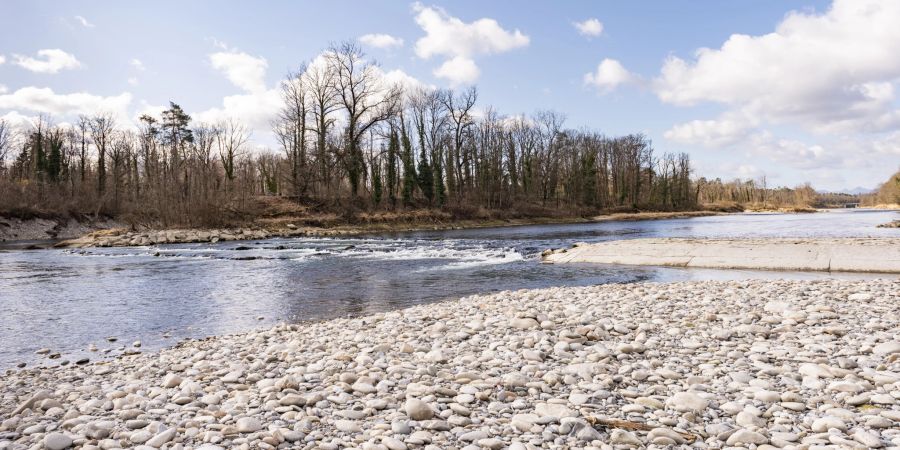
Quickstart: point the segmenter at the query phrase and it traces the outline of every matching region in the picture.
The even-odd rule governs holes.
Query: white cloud
[[[664,137],[668,140],[683,144],[698,144],[707,147],[722,147],[737,143],[746,138],[754,129],[756,124],[748,118],[724,115],[717,120],[694,120],[684,123],[675,125],[664,133]]]
[[[473,60],[462,56],[458,56],[447,60],[440,66],[433,71],[434,75],[440,78],[447,79],[451,84],[455,86],[474,83],[478,78],[480,74],[480,70]]]
[[[139,71],[145,71],[146,69],[145,65],[143,63],[140,59],[134,58],[130,60],[130,64],[133,68]]]
[[[63,116],[81,114],[94,114],[100,112],[108,112],[114,114],[117,118],[124,119],[128,117],[127,111],[132,99],[132,94],[125,92],[116,96],[100,96],[82,92],[66,94],[57,94],[51,88],[24,87],[11,93],[0,95],[0,109],[29,111],[37,113],[44,113]]]
[[[405,43],[403,39],[386,34],[367,34],[359,37],[359,41],[365,45],[376,48],[385,49],[396,47],[401,47]]]
[[[265,90],[223,97],[222,106],[208,109],[192,115],[195,121],[212,123],[233,118],[248,126],[258,134],[268,133],[271,121],[276,115],[282,104],[280,93],[278,89]]]
[[[8,88],[4,85],[0,84],[0,94],[5,94],[8,90]]]
[[[766,157],[777,163],[784,164],[796,169],[806,170],[832,168],[839,168],[843,163],[844,159],[832,149],[830,150],[819,144],[810,144],[797,140],[777,138],[767,132],[762,132],[750,137],[750,155]]]
[[[412,92],[413,90],[420,89],[431,90],[436,89],[436,86],[424,83],[414,77],[399,69],[395,69],[387,72],[382,72],[381,77],[388,86],[398,85],[406,92]]]
[[[619,61],[612,59],[604,58],[598,66],[595,72],[588,73],[584,75],[584,84],[596,87],[602,92],[609,92],[621,85],[634,81],[636,79]]]
[[[900,28],[894,23],[900,15],[900,3],[892,0],[836,0],[826,13],[789,13],[772,33],[758,36],[734,34],[718,49],[700,48],[690,62],[673,56],[667,60],[653,86],[661,101],[678,105],[693,105],[704,102],[720,103],[768,122],[798,124],[816,133],[887,130],[900,127],[900,115],[894,107],[894,84],[900,76],[900,59],[895,54],[900,45]]]
[[[14,129],[29,129],[38,118],[37,116],[27,116],[22,114],[17,111],[10,111],[0,117],[0,120],[4,121]]]
[[[224,73],[229,80],[236,86],[248,92],[262,92],[266,90],[265,83],[265,76],[268,64],[265,58],[252,56],[246,53],[237,51],[230,51],[226,52],[219,52],[211,54],[209,57],[212,67]]]
[[[195,121],[213,123],[227,119],[236,119],[245,124],[254,132],[254,142],[275,143],[271,136],[271,123],[283,105],[280,82],[270,88],[264,82],[267,69],[265,59],[241,53],[232,52],[230,58],[220,58],[233,63],[223,66],[221,70],[237,87],[247,91],[240,94],[225,96],[221,105],[191,114]],[[415,78],[398,69],[386,71],[378,67],[372,67],[373,73],[386,83],[378,88],[385,88],[389,85],[399,85],[408,92],[421,87],[432,90],[434,86],[425,85]],[[312,59],[307,67],[307,71],[321,69],[327,62],[326,51]],[[152,111],[154,107],[145,105],[145,110]],[[254,70],[246,70],[247,66]]]
[[[79,68],[81,64],[74,55],[68,53],[60,49],[42,49],[37,52],[37,58],[15,54],[13,55],[15,59],[14,64],[33,72],[54,74],[62,70]]]
[[[83,27],[88,28],[94,28],[95,26],[94,24],[88,21],[85,17],[78,15],[77,14],[74,18],[76,21],[80,23]]]
[[[139,84],[139,79],[136,77],[129,77],[127,80],[128,84],[135,86]]]
[[[426,34],[415,43],[415,54],[421,58],[426,59],[436,56],[445,57],[445,62],[434,72],[438,76],[449,79],[453,83],[474,81],[471,76],[477,77],[479,72],[474,60],[475,56],[501,53],[529,45],[530,38],[517,29],[511,31],[505,30],[495,19],[483,18],[467,23],[456,17],[450,16],[444,9],[432,6],[427,7],[418,2],[412,7],[416,13],[415,21]],[[456,74],[450,71],[455,68],[465,70],[464,74]]]
[[[0,65],[4,64],[6,61],[6,57],[4,55],[0,55]]]
[[[590,18],[581,22],[574,22],[573,24],[580,34],[585,36],[594,37],[599,36],[602,34],[604,26],[598,19],[594,18]]]

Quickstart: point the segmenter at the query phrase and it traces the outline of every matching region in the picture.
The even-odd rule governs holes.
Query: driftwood
[[[614,428],[632,431],[652,431],[655,427],[643,423],[630,421],[626,420],[606,418],[600,418],[592,416],[586,416],[586,421],[593,426],[600,426],[606,428]],[[672,430],[682,436],[688,443],[692,443],[697,439],[696,435],[690,433],[680,432]]]

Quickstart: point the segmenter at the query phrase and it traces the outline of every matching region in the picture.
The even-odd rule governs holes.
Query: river
[[[141,352],[171,345],[183,338],[232,333],[282,322],[297,322],[390,310],[418,304],[501,290],[627,282],[749,278],[864,278],[876,275],[692,269],[603,265],[542,265],[538,256],[543,249],[567,247],[574,243],[653,237],[899,237],[900,231],[875,227],[896,218],[896,212],[837,210],[814,214],[742,214],[671,220],[528,226],[372,235],[338,239],[302,238],[139,247],[66,250],[0,250],[0,370],[20,363],[54,365],[62,361],[115,355],[135,341],[142,341]],[[63,354],[61,359],[49,360],[34,354],[36,350],[46,347]],[[92,343],[101,350],[95,354],[87,350]]]

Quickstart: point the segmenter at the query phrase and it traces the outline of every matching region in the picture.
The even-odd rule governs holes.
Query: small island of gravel
[[[738,269],[857,272],[884,273],[900,273],[900,238],[784,238],[716,239],[645,238],[585,244],[576,244],[573,248],[544,252],[543,261],[549,263],[590,263]]]
[[[900,446],[900,316],[898,309],[899,280],[829,281],[754,281],[655,283],[502,292],[363,317],[277,327],[249,333],[187,341],[158,353],[136,355],[80,366],[7,371],[0,381],[0,448],[168,449],[281,448],[318,449],[402,449],[673,448],[874,448]]]

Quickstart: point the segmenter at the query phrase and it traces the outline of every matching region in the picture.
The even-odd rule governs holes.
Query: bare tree
[[[388,86],[380,76],[380,71],[377,64],[366,60],[361,48],[354,42],[345,42],[339,46],[333,47],[328,54],[330,64],[333,68],[336,88],[341,105],[346,113],[347,125],[345,129],[345,148],[344,161],[348,174],[352,195],[358,196],[361,178],[365,173],[364,161],[360,143],[361,139],[370,128],[393,117],[397,112],[400,104],[401,92],[397,86]]]
[[[309,177],[306,134],[309,128],[307,122],[310,108],[313,104],[307,99],[309,92],[304,75],[306,68],[305,64],[296,72],[290,72],[282,83],[281,96],[284,104],[278,116],[273,123],[273,130],[288,160],[290,167],[290,182],[295,196],[298,201],[305,195],[309,185]]]
[[[0,119],[0,173],[4,170],[7,157],[12,144],[12,133],[13,131],[11,126],[5,119]]]
[[[98,155],[97,160],[97,190],[100,195],[104,194],[106,178],[106,159],[108,150],[113,136],[112,135],[115,129],[115,121],[111,114],[107,113],[102,113],[95,116],[90,119],[91,136],[97,150]]]
[[[218,131],[216,138],[218,152],[226,177],[227,183],[232,183],[235,178],[235,169],[237,160],[244,155],[244,146],[250,138],[250,133],[245,126],[232,118],[222,121],[217,125]]]
[[[469,179],[468,166],[468,158],[464,153],[464,140],[469,130],[475,123],[472,115],[477,99],[477,89],[473,86],[457,95],[448,90],[442,92],[442,101],[449,115],[452,138],[452,145],[448,152],[449,161],[447,165],[448,170],[447,179],[454,180],[450,189],[452,192],[455,185],[457,204],[463,198],[462,193]]]
[[[336,121],[334,113],[340,108],[340,104],[335,81],[335,71],[328,59],[322,58],[307,66],[303,74],[303,83],[308,91],[307,100],[310,104],[310,111],[312,115],[312,126],[308,129],[316,134],[315,156],[317,168],[315,172],[319,182],[322,186],[322,190],[329,191],[331,178],[330,174],[332,163],[328,149],[329,134]]]

